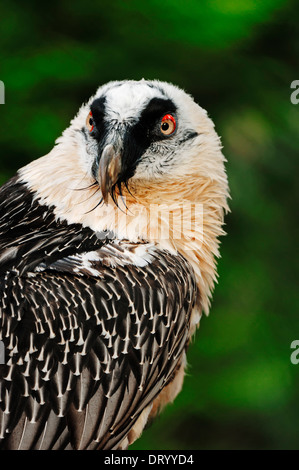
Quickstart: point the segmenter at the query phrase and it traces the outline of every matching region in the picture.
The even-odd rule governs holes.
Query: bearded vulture
[[[228,208],[228,186],[220,140],[208,115],[189,95],[174,85],[156,80],[111,82],[101,87],[80,110],[49,153],[20,169],[0,190],[0,339],[5,348],[5,363],[0,366],[0,449],[88,449],[127,449],[141,434],[145,426],[165,405],[173,400],[181,389],[186,365],[186,351],[203,312],[208,314],[211,295],[216,278],[216,259],[219,255],[219,236],[223,234],[223,217]]]

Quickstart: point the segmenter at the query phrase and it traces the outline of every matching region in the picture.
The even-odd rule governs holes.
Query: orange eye
[[[170,135],[175,131],[176,127],[176,123],[175,119],[172,115],[168,114],[162,118],[160,129],[161,131],[164,135]]]
[[[94,123],[92,115],[92,112],[90,111],[87,117],[86,122],[87,130],[88,128],[89,132],[93,132],[92,131],[94,128]]]

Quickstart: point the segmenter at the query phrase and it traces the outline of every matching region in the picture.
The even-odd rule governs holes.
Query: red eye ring
[[[86,125],[90,133],[94,129],[93,118],[92,112],[90,111],[87,117],[86,121]]]
[[[170,114],[166,114],[162,119],[160,128],[161,132],[165,135],[170,135],[175,131],[176,127],[176,121],[174,117]]]

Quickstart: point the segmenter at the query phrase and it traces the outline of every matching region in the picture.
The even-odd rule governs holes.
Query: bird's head
[[[165,82],[140,80],[142,81],[130,81],[112,82],[99,88],[94,96],[81,109],[64,135],[65,142],[77,142],[82,170],[99,185],[104,201],[108,202],[110,193],[115,200],[115,194],[120,194],[125,186],[131,187],[133,192],[135,186],[157,185],[172,181],[182,182],[190,176],[206,176],[213,178],[213,162],[216,174],[221,168],[223,159],[220,150],[219,140],[214,130],[214,126],[204,110],[186,93],[177,87]],[[179,186],[176,191],[180,191]]]
[[[22,178],[37,195],[41,202],[53,207],[59,219],[64,219],[71,223],[81,223],[96,231],[111,230],[120,238],[153,240],[165,248],[174,249],[184,253],[196,269],[201,264],[197,277],[208,284],[210,289],[215,279],[215,268],[214,257],[218,255],[218,237],[222,232],[223,214],[227,207],[228,188],[220,140],[206,111],[196,104],[192,97],[177,87],[165,82],[143,80],[111,82],[100,87],[90,100],[84,104],[49,154],[31,163],[21,171]],[[188,220],[179,238],[175,239],[184,203],[201,204],[203,219],[201,225]],[[166,239],[160,235],[166,231],[156,229],[157,212],[168,232]],[[151,208],[153,217],[149,220],[149,212],[141,213],[140,208]],[[117,200],[121,199],[126,202],[121,207]],[[167,209],[161,211],[161,204]]]
[[[135,81],[114,82],[99,89],[94,97],[89,101],[88,105],[83,107],[73,125],[81,131],[81,145],[82,159],[86,164],[86,170],[99,183],[104,199],[107,203],[109,192],[113,197],[116,186],[121,193],[123,184],[128,185],[130,181],[137,180],[147,183],[153,181],[157,182],[177,176],[184,178],[185,173],[202,141],[202,129],[203,121],[207,121],[205,112],[183,91],[167,83],[157,82]]]

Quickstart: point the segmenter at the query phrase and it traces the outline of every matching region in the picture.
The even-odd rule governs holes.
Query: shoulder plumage
[[[191,314],[197,293],[193,271],[183,257],[157,248],[151,243],[133,243],[117,240],[109,234],[101,236],[77,224],[70,225],[56,220],[50,208],[43,207],[14,180],[15,199],[11,195],[11,187],[7,187],[8,197],[6,202],[1,198],[1,207],[12,215],[10,220],[6,212],[1,215],[2,242],[0,254],[1,271],[0,338],[5,344],[7,363],[0,370],[0,446],[13,449],[40,448],[116,448],[145,408],[154,400],[169,381],[180,362],[182,353],[188,342]]]

